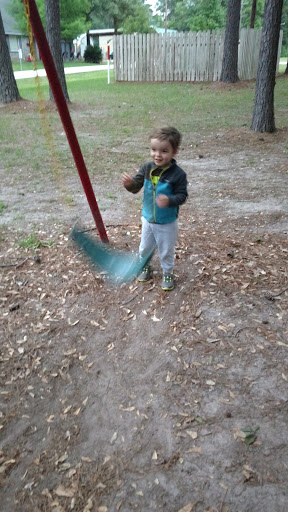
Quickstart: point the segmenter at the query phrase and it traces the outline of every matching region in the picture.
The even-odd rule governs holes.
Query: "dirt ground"
[[[1,511],[6,512],[151,512],[283,512],[287,510],[288,492],[288,457],[287,434],[288,400],[288,320],[287,316],[288,280],[287,263],[288,129],[271,134],[252,133],[247,127],[233,132],[221,132],[189,141],[189,134],[185,134],[178,162],[186,171],[189,181],[189,200],[181,209],[179,220],[180,228],[175,267],[176,285],[172,292],[163,292],[160,287],[160,271],[157,254],[153,263],[153,279],[144,285],[135,281],[119,286],[111,285],[103,273],[92,268],[68,236],[78,216],[94,238],[98,235],[76,172],[68,177],[68,187],[76,194],[73,206],[64,203],[51,175],[33,188],[28,180],[22,179],[20,191],[15,179],[6,173],[4,162],[0,163],[1,194],[5,205],[1,215],[1,380],[0,445]],[[115,196],[109,196],[109,179],[93,184],[111,244],[127,251],[137,251],[140,237],[140,200],[117,185]],[[110,150],[112,155],[126,155],[128,140]],[[19,239],[27,239],[30,232],[36,237],[25,247],[19,245]],[[12,108],[6,107],[0,113],[9,117]]]

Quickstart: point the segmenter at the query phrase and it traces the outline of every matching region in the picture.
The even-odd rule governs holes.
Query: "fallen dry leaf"
[[[135,406],[130,406],[132,407],[125,408],[121,405],[120,404],[119,409],[120,409],[124,412],[131,412],[135,410]]]
[[[196,431],[186,430],[186,433],[194,440],[198,437],[198,433]]]
[[[83,510],[83,512],[90,512],[88,511],[92,510],[93,506],[93,503],[92,498],[89,498],[86,505],[85,506]]]
[[[74,326],[78,324],[80,320],[79,319],[74,321],[74,322],[70,320],[72,319],[68,318],[68,323],[70,326]]]
[[[75,493],[75,489],[71,488],[66,488],[62,485],[59,485],[54,491],[55,494],[60,497],[73,497]]]
[[[158,458],[158,456],[156,450],[154,450],[152,456],[152,460],[157,460]]]
[[[282,346],[288,347],[288,344],[286,344],[280,341],[279,342],[278,340],[277,345]]]
[[[110,444],[114,444],[114,443],[117,439],[118,435],[117,431],[116,433],[115,431],[110,440]]]
[[[62,455],[55,463],[56,465],[61,464],[67,460],[68,456],[68,454],[66,453]]]
[[[195,453],[202,454],[202,448],[200,447],[195,447],[197,446],[193,447],[189,449],[186,451],[184,452],[187,453]]]
[[[161,321],[164,319],[162,318],[157,318],[156,315],[154,315],[151,317],[152,321],[157,322]]]

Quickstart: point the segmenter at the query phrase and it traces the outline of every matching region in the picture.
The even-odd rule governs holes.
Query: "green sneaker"
[[[142,270],[138,277],[138,281],[143,282],[145,282],[149,280],[151,276],[151,269],[150,265],[145,265],[142,269]]]
[[[168,291],[172,290],[174,287],[174,280],[173,273],[163,273],[163,276],[161,286],[163,290]]]

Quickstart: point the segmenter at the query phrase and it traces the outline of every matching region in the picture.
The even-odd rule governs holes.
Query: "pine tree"
[[[278,48],[283,4],[283,0],[266,0],[264,10],[263,26],[256,82],[256,90],[254,108],[251,129],[255,131],[270,133],[276,131],[274,111],[274,94],[276,71]]]
[[[229,0],[227,10],[227,18],[225,34],[222,67],[220,78],[220,81],[228,83],[234,83],[239,80],[238,73],[238,55],[239,33],[240,22],[241,0]]]
[[[11,103],[17,101],[21,99],[18,89],[16,81],[14,75],[11,61],[9,51],[6,40],[2,16],[0,10],[0,103]]]
[[[54,61],[62,88],[63,93],[67,102],[70,102],[65,77],[61,45],[60,13],[59,0],[45,0],[46,26],[46,34],[47,38]],[[53,100],[53,95],[50,87],[50,99]]]

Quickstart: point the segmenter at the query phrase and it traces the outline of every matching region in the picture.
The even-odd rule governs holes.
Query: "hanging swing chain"
[[[29,1],[27,0],[23,0],[23,2],[25,9],[25,13],[27,21],[27,30],[29,41],[31,57],[33,62],[34,70],[37,70],[36,61],[35,51],[34,44],[32,28],[30,21],[30,10]]]
[[[29,41],[31,57],[33,62],[33,68],[35,72],[35,79],[37,94],[40,115],[45,139],[51,155],[51,168],[58,187],[65,202],[71,204],[71,197],[69,198],[67,194],[67,188],[59,171],[60,167],[59,158],[58,158],[50,124],[45,111],[45,102],[40,83],[40,78],[37,71],[37,62],[32,28],[30,20],[30,11],[29,0],[22,0],[25,8],[25,13],[27,20],[27,30]]]

